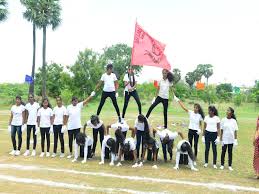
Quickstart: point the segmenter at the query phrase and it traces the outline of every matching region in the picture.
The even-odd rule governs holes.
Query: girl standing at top
[[[220,169],[223,170],[224,168],[224,163],[226,150],[228,149],[228,162],[229,170],[232,171],[233,171],[232,164],[232,157],[233,145],[236,146],[238,145],[237,138],[237,133],[238,127],[235,114],[233,108],[229,107],[227,111],[227,117],[222,119],[221,122],[221,134],[220,139],[222,143],[221,163],[221,165]]]
[[[208,111],[209,115],[205,117],[204,122],[204,127],[202,139],[202,142],[205,143],[205,162],[204,166],[206,169],[208,165],[208,161],[210,146],[210,144],[212,144],[213,156],[213,168],[216,169],[217,169],[216,163],[217,161],[217,144],[221,143],[220,142],[220,119],[218,116],[218,112],[215,106],[209,106]]]
[[[72,152],[73,142],[77,134],[79,133],[82,126],[81,123],[81,111],[84,106],[88,104],[88,103],[94,95],[95,97],[95,92],[93,91],[89,97],[83,101],[79,103],[77,97],[72,97],[72,104],[67,107],[68,122],[67,123],[68,134],[69,142],[69,149],[70,153],[67,157],[68,159],[72,158]]]
[[[164,123],[164,128],[167,128],[167,121],[168,103],[170,87],[173,85],[173,74],[169,71],[165,69],[164,68],[162,72],[163,78],[160,82],[158,87],[156,97],[154,101],[154,98],[151,106],[148,111],[146,115],[147,119],[149,117],[153,109],[160,103],[164,104],[163,105]]]
[[[61,152],[60,156],[62,159],[65,155],[64,154],[64,133],[66,129],[67,115],[67,109],[63,105],[61,97],[57,97],[56,99],[57,105],[53,110],[54,124],[53,122],[54,138],[54,145],[52,157],[56,157],[57,149],[58,138],[59,136],[61,147]]]
[[[259,115],[258,115],[256,127],[254,139],[253,143],[254,147],[254,153],[253,166],[256,174],[256,178],[259,179]]]
[[[113,66],[112,64],[108,64],[106,68],[106,73],[103,74],[100,81],[99,82],[96,87],[96,91],[97,90],[100,88],[101,84],[104,84],[103,90],[100,103],[97,110],[97,115],[98,117],[100,113],[105,102],[107,97],[111,98],[113,105],[117,113],[118,118],[119,122],[121,122],[120,111],[118,106],[116,97],[118,97],[118,93],[116,93],[116,92],[118,88],[118,81],[116,76],[113,72]]]
[[[198,152],[198,144],[199,136],[201,132],[202,126],[202,122],[204,118],[204,113],[200,105],[196,103],[194,104],[194,108],[192,112],[192,110],[188,110],[184,105],[182,101],[180,101],[180,99],[175,96],[174,95],[174,99],[179,103],[183,110],[185,110],[189,115],[189,124],[188,139],[191,146],[192,148],[194,142],[194,156],[195,156],[193,164],[196,165],[196,161]]]
[[[124,120],[125,115],[128,104],[129,101],[131,96],[134,98],[138,106],[138,110],[140,115],[141,113],[141,103],[136,89],[137,83],[136,78],[134,72],[134,68],[133,70],[132,66],[130,66],[128,67],[128,71],[125,75],[123,81],[124,81],[125,89],[125,94],[123,110],[122,115],[122,120]]]
[[[25,108],[22,104],[22,101],[20,96],[16,96],[16,104],[12,106],[11,111],[11,117],[10,115],[8,130],[11,134],[11,138],[13,146],[13,150],[8,154],[12,155],[16,155],[16,156],[20,155],[20,151],[22,144],[22,131],[24,131],[26,127],[25,124]],[[16,139],[16,131],[18,135],[18,148],[17,150]]]
[[[30,153],[30,142],[31,132],[32,130],[33,138],[33,149],[31,155],[32,156],[36,156],[36,152],[37,136],[35,133],[36,132],[37,116],[37,112],[40,107],[40,105],[36,102],[35,102],[33,94],[30,94],[29,97],[29,101],[26,105],[25,107],[26,111],[27,129],[27,138],[26,151],[24,154],[24,156],[28,156]]]
[[[46,157],[49,157],[50,155],[49,151],[50,149],[50,133],[53,133],[53,112],[51,108],[51,106],[48,99],[46,98],[44,98],[42,102],[41,108],[38,111],[37,115],[37,119],[38,127],[40,127],[41,139],[41,146],[42,152],[40,155],[40,157],[42,157],[46,154],[44,153],[45,137],[46,137],[47,144],[47,148]],[[38,131],[37,129],[36,133],[36,135]]]

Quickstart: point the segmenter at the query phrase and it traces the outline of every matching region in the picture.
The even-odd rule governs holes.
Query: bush
[[[242,95],[240,94],[238,94],[234,96],[234,105],[236,106],[240,106],[242,102]]]

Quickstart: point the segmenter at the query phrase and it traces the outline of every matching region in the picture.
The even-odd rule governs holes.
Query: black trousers
[[[137,143],[136,146],[137,154],[137,158],[139,158],[140,145],[140,143],[142,148],[141,151],[142,149],[141,154],[143,151],[143,145],[144,131],[137,130],[136,135],[136,139]]]
[[[168,99],[164,99],[159,96],[156,97],[158,98],[156,98],[154,103],[151,106],[148,111],[146,115],[147,119],[149,117],[153,109],[160,103],[164,104],[163,105],[164,123],[164,127],[167,128],[167,119],[168,103]]]
[[[168,144],[163,144],[161,140],[163,155],[165,163],[167,160],[167,151],[169,153],[170,159],[171,161],[172,159],[173,154],[172,151],[172,147],[170,152],[169,150],[171,149],[168,149],[169,144],[168,146]],[[171,145],[173,146],[173,142]],[[172,141],[174,141],[173,139]]]
[[[122,118],[124,118],[126,111],[126,110],[128,106],[129,101],[131,96],[134,98],[138,106],[139,115],[140,113],[141,115],[141,104],[138,94],[136,90],[133,90],[135,91],[129,92],[125,91],[124,102],[123,110],[122,114]]]
[[[210,148],[210,144],[212,145],[213,155],[213,164],[216,165],[217,161],[217,147],[214,141],[217,139],[217,132],[213,132],[205,131],[205,163],[208,163],[209,153]]]
[[[69,145],[69,150],[72,155],[72,153],[73,149],[72,151],[73,143],[73,142],[76,136],[80,131],[80,128],[76,129],[68,130]]]
[[[50,148],[50,137],[49,130],[50,132],[50,127],[46,128],[40,128],[41,138],[41,146],[42,152],[44,152],[45,142],[45,138],[46,136],[47,146],[47,152],[49,152]]]
[[[147,160],[150,161],[154,161],[154,158],[153,151],[149,149],[147,149]],[[155,150],[156,154],[156,162],[157,160],[159,150],[159,148],[157,148],[156,152]]]
[[[198,145],[199,135],[197,134],[197,130],[195,130],[189,129],[188,135],[188,139],[191,146],[192,147],[194,147],[194,151],[195,159],[197,158],[198,149]],[[192,143],[194,140],[194,144]]]
[[[118,141],[116,141],[116,154],[118,154],[119,148],[120,146]],[[126,140],[127,131],[121,133],[124,135],[124,136]]]
[[[18,139],[18,150],[20,151],[22,144],[22,134],[21,127],[23,126],[16,126],[12,125],[11,128],[11,138],[13,146],[13,150],[16,150],[17,149],[16,142],[16,133],[17,131]]]
[[[227,144],[223,146],[222,146],[221,161],[221,165],[224,166],[225,159],[225,155],[227,148],[228,150],[228,165],[231,166],[232,166],[232,156],[233,148],[233,144]]]
[[[95,154],[96,146],[97,144],[98,134],[99,132],[99,137],[101,146],[102,148],[102,142],[104,138],[104,129],[103,124],[101,127],[97,129],[93,129],[93,142],[92,153]]]
[[[106,98],[109,98],[107,97],[111,98],[113,105],[117,113],[118,117],[120,117],[120,112],[117,102],[115,90],[114,92],[107,92],[103,91],[102,94],[100,103],[97,110],[97,115],[99,115],[106,100]]]
[[[36,148],[37,140],[37,135],[35,135],[36,127],[35,125],[27,125],[27,139],[26,143],[27,143],[26,145],[26,149],[29,150],[30,146],[31,130],[33,134],[33,150],[37,149]]]
[[[88,148],[87,159],[92,158],[93,154],[92,153],[92,146],[88,146]],[[80,157],[84,158],[84,145],[82,146],[80,146]]]
[[[61,131],[62,129],[62,125],[53,125],[54,137],[54,145],[53,152],[56,153],[57,151],[58,138],[60,139],[61,149],[61,153],[64,153],[64,135]]]

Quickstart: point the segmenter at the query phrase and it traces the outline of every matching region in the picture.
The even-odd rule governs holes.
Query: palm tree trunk
[[[42,63],[43,61],[42,68],[42,96],[43,98],[46,97],[46,26],[43,26],[43,51],[42,56],[43,58]]]
[[[35,67],[35,60],[36,44],[36,26],[34,22],[33,24],[33,53],[32,68],[31,76],[33,80],[33,81],[30,85],[29,90],[29,94],[34,94],[34,83]]]
[[[207,78],[207,87],[208,85],[208,76]]]

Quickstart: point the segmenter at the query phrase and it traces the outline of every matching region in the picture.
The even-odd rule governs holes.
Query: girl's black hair
[[[169,140],[167,143],[168,152],[171,156],[173,152],[173,148],[174,140]]]
[[[194,155],[191,147],[189,143],[185,142],[181,145],[181,148],[180,148],[182,152],[186,152],[186,150],[188,154],[192,161],[194,161]]]
[[[147,119],[144,115],[140,114],[138,117],[138,119],[139,121],[144,123],[144,138],[149,139],[150,138],[150,134],[149,125]]]
[[[147,142],[147,143],[150,147],[151,145],[152,147],[153,154],[156,150],[156,140],[153,138],[151,136]]]
[[[208,110],[212,112],[214,112],[212,113],[216,116],[218,116],[218,111],[215,106],[212,105],[208,107]]]
[[[25,104],[22,100],[21,96],[17,95],[15,99],[19,99],[21,101],[21,105],[25,105]]]
[[[229,107],[229,109],[231,112],[231,118],[236,119],[234,120],[238,120],[236,118],[234,109],[231,107]]]
[[[123,144],[123,143],[125,139],[125,137],[121,130],[121,128],[120,128],[116,130],[115,133],[116,140],[119,144]]]
[[[114,139],[113,138],[109,138],[107,141],[107,146],[109,146],[111,151],[111,152],[115,154],[116,152],[116,143]]]
[[[43,107],[43,104],[46,99],[48,102],[48,107],[51,108],[52,108],[52,107],[47,97],[46,97],[42,99],[41,107]]]
[[[129,73],[128,72],[129,83],[132,88],[135,84],[135,76],[133,71],[132,72],[132,79],[131,81],[131,77]],[[133,68],[129,66],[129,68],[131,68],[134,69]]]
[[[205,116],[202,108],[200,105],[200,104],[196,103],[193,105],[198,107],[198,112],[204,120]]]
[[[169,71],[167,73],[167,78],[170,83],[172,83],[174,79],[174,78],[173,74]]]
[[[86,134],[80,132],[80,134],[79,132],[76,136],[76,143],[79,145],[85,145],[85,142]]]
[[[90,118],[90,120],[92,124],[96,123],[100,123],[99,117],[96,115],[92,115]]]
[[[112,64],[108,64],[106,67],[106,70],[114,68],[113,67],[113,65]]]
[[[78,100],[79,99],[75,96],[73,96],[71,100],[72,101]]]
[[[123,153],[128,153],[130,150],[130,144],[131,143],[127,142],[126,143],[122,145],[122,149]]]

